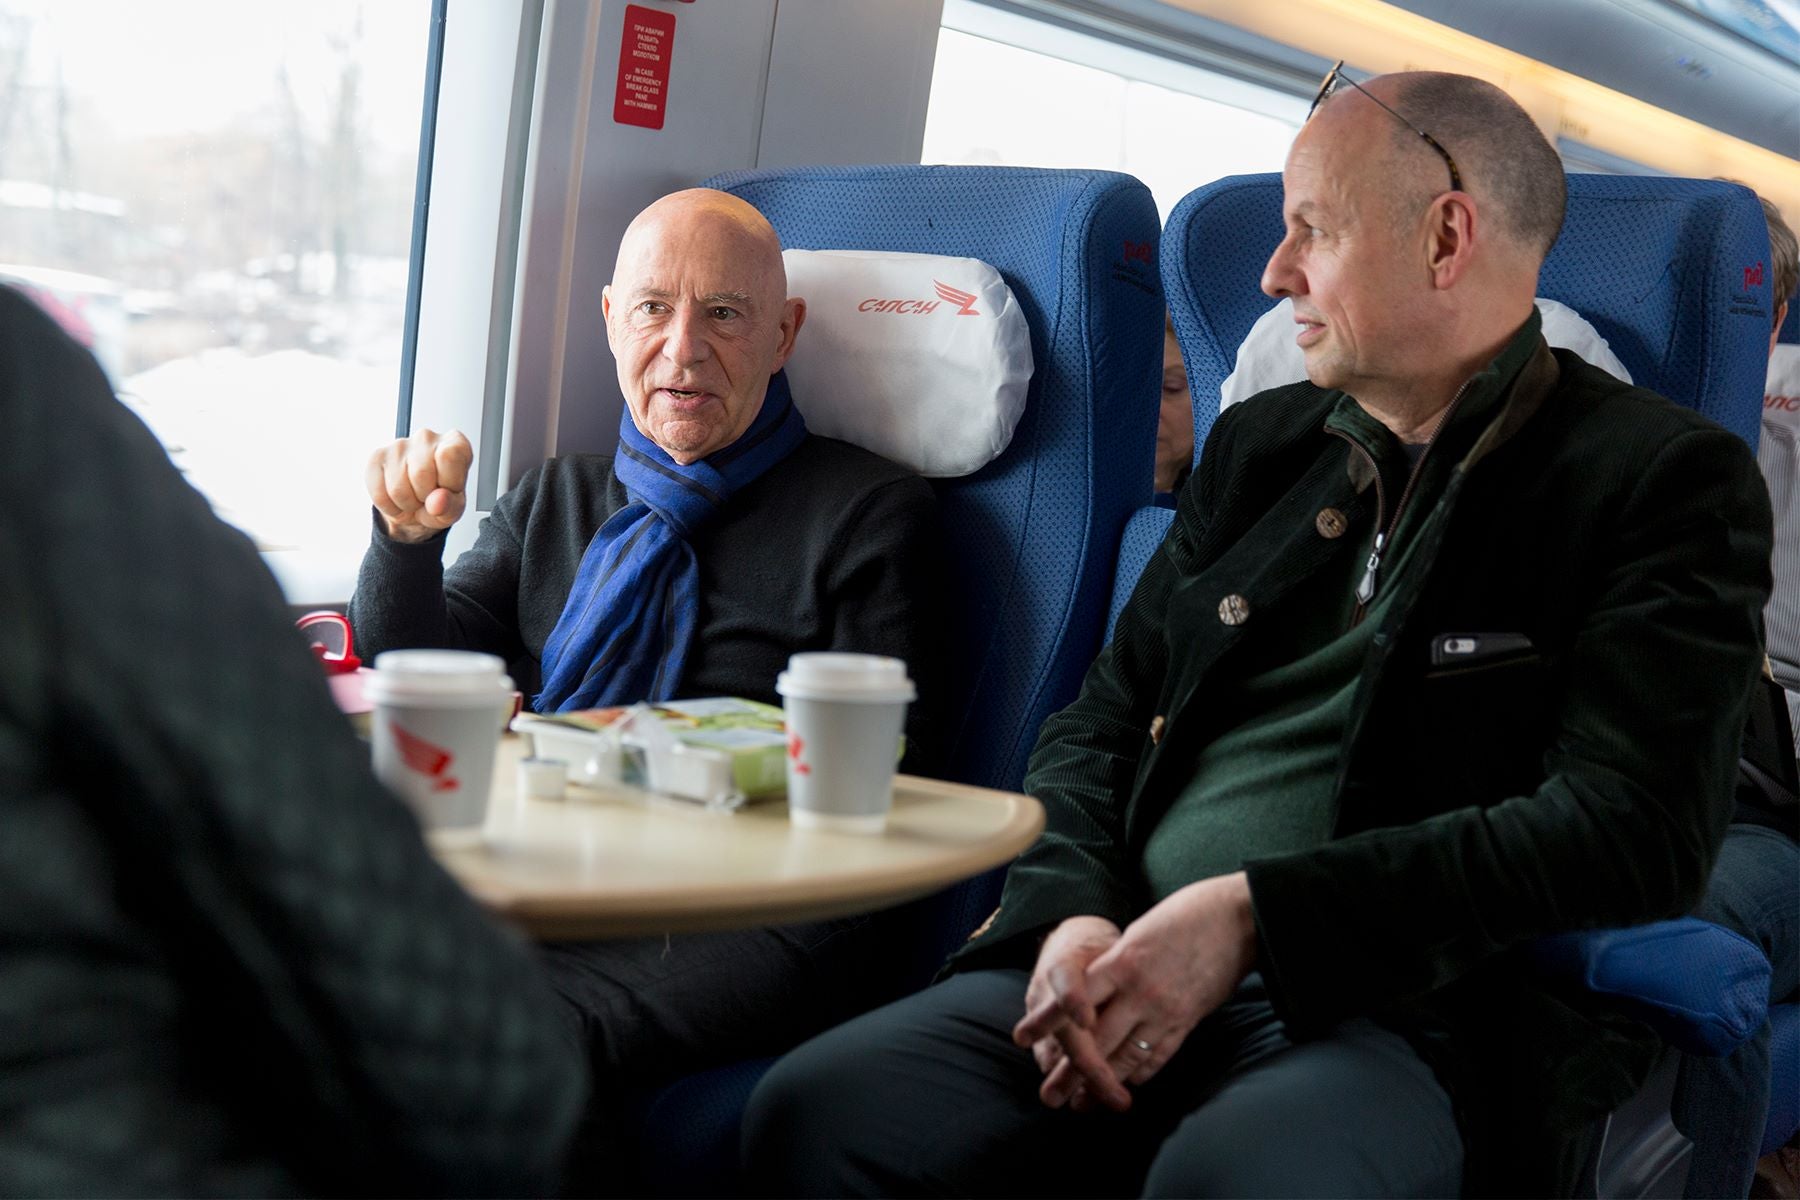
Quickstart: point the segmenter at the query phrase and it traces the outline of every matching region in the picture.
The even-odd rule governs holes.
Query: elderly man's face
[[[1429,285],[1422,254],[1413,253],[1413,238],[1396,222],[1386,190],[1394,167],[1388,127],[1393,118],[1362,96],[1346,96],[1323,109],[1301,130],[1289,154],[1283,176],[1285,236],[1265,268],[1261,288],[1273,297],[1291,297],[1309,378],[1318,386],[1356,392],[1358,384],[1402,378],[1421,348],[1422,334],[1413,310],[1418,290]]]
[[[776,236],[747,204],[698,190],[665,198],[639,216],[623,239],[613,281],[603,294],[608,339],[616,360],[620,385],[636,426],[681,465],[696,461],[732,443],[751,425],[760,410],[771,375],[785,363],[804,315],[804,302],[787,298]]]

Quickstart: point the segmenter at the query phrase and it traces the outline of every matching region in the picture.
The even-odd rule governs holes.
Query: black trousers
[[[571,1149],[566,1188],[571,1195],[634,1194],[640,1190],[634,1142],[640,1109],[654,1089],[683,1075],[736,1061],[780,1054],[815,1034],[898,995],[909,982],[895,965],[894,942],[907,936],[913,922],[908,909],[867,916],[757,930],[544,945],[538,953],[551,984],[566,1002],[563,1013],[571,1051],[588,1059],[593,1077],[590,1105]]]
[[[745,1119],[743,1149],[753,1187],[768,1195],[1109,1196],[1455,1196],[1461,1189],[1463,1150],[1449,1097],[1405,1039],[1366,1020],[1349,1021],[1319,1040],[1290,1042],[1254,974],[1228,1004],[1200,1024],[1160,1076],[1138,1090],[1128,1114],[1045,1109],[1035,1094],[1042,1077],[1029,1053],[1011,1044],[1011,1026],[1023,1015],[1026,972],[994,969],[960,975],[815,1038],[783,1059],[758,1087]]]

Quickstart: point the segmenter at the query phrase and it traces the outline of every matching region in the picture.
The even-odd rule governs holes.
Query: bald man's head
[[[765,217],[752,205],[738,197],[715,189],[695,188],[672,193],[653,202],[633,219],[622,238],[613,277],[616,284],[622,271],[636,267],[635,258],[647,249],[671,243],[679,245],[687,238],[703,236],[730,243],[741,256],[744,271],[785,299],[786,281],[779,238]]]
[[[1285,237],[1266,266],[1262,286],[1271,296],[1291,297],[1310,379],[1398,412],[1463,381],[1471,365],[1487,361],[1529,316],[1539,267],[1560,222],[1563,194],[1560,164],[1524,113],[1506,97],[1477,80],[1424,74],[1381,77],[1361,87],[1339,87],[1302,128],[1289,152],[1283,177]],[[1465,105],[1411,114],[1403,107],[1421,96],[1443,98],[1461,97]],[[1503,132],[1472,134],[1457,113],[1487,112]],[[1453,187],[1450,167],[1411,125],[1427,131],[1455,160],[1462,187]],[[1511,166],[1501,148],[1516,143],[1535,148]],[[1496,95],[1515,121],[1492,115]],[[1549,158],[1550,179],[1542,184],[1544,158]]]
[[[1557,153],[1525,110],[1500,88],[1471,76],[1439,72],[1404,72],[1377,77],[1362,85],[1411,125],[1430,134],[1454,158],[1466,193],[1473,197],[1497,230],[1542,261],[1559,233],[1566,204],[1566,179]],[[1432,198],[1450,187],[1446,163],[1408,124],[1390,118],[1386,132],[1395,168],[1384,175],[1396,216],[1409,223]],[[1327,101],[1328,106],[1351,103],[1356,89],[1339,87]]]
[[[751,425],[760,409],[771,375],[785,363],[804,318],[804,301],[788,298],[779,238],[756,208],[733,195],[708,189],[690,189],[663,197],[637,215],[622,238],[612,280],[602,294],[608,339],[616,359],[620,385],[637,428],[681,464],[696,461],[732,443]]]

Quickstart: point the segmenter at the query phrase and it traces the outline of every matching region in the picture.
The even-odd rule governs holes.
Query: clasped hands
[[[1038,1092],[1045,1105],[1086,1111],[1096,1103],[1121,1113],[1132,1105],[1130,1086],[1145,1084],[1169,1062],[1198,1022],[1229,998],[1254,964],[1256,940],[1247,877],[1241,872],[1194,883],[1169,895],[1121,931],[1112,921],[1093,915],[1066,919],[1046,938],[1026,991],[1026,1014],[1013,1029],[1014,1042],[1030,1049],[1045,1078]]]

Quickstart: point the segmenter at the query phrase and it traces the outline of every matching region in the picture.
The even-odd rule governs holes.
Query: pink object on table
[[[366,694],[366,684],[375,673],[369,668],[358,668],[348,673],[330,674],[327,679],[332,696],[341,711],[347,715],[358,715],[372,711],[373,703]]]

